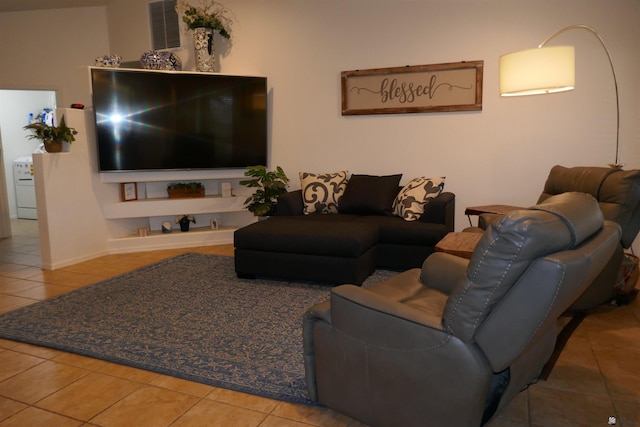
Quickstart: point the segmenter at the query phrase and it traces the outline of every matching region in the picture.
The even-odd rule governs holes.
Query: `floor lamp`
[[[541,43],[538,48],[520,51],[500,56],[500,96],[519,96],[552,93],[573,90],[575,85],[575,50],[573,46],[560,46],[544,47],[550,40],[563,32],[575,29],[583,29],[589,31],[597,38],[607,55],[613,76],[615,91],[617,113],[616,132],[616,144],[615,161],[610,167],[620,168],[624,165],[619,162],[620,113],[617,80],[610,54],[602,38],[594,28],[586,25],[578,24],[564,27],[554,32]]]

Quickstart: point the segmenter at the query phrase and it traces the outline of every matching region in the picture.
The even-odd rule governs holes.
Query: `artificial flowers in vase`
[[[185,2],[179,1],[176,6],[176,10],[178,14],[182,15],[182,20],[192,32],[193,30],[196,66],[196,70],[202,72],[215,72],[215,49],[213,36],[215,31],[219,32],[221,36],[227,39],[231,39],[231,19],[227,16],[231,13],[226,7],[212,0],[202,0],[199,7],[193,6]]]

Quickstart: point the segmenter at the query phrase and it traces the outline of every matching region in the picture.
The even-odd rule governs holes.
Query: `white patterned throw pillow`
[[[338,213],[338,208],[339,202],[346,188],[348,180],[348,171],[343,171],[330,174],[317,174],[302,172],[299,173],[300,177],[302,194],[304,205],[304,214],[319,213],[327,214],[328,213]]]
[[[420,219],[425,210],[425,206],[434,198],[441,194],[444,187],[445,177],[433,178],[428,178],[423,177],[416,178],[407,183],[398,194],[393,204],[393,211],[394,215],[401,217],[407,221],[414,221]]]

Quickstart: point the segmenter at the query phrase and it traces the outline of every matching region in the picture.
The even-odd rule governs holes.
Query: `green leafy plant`
[[[201,1],[202,6],[195,7],[185,2],[178,2],[175,9],[177,13],[183,15],[182,19],[190,30],[200,27],[210,28],[218,31],[223,38],[231,39],[231,19],[226,16],[231,11],[222,5],[210,0]]]
[[[265,166],[254,166],[249,168],[243,175],[254,178],[240,181],[240,185],[250,188],[257,188],[253,195],[247,198],[244,203],[248,210],[256,216],[268,216],[275,215],[277,204],[277,197],[287,192],[287,185],[289,180],[282,168],[278,166],[275,171],[268,171]]]
[[[26,137],[29,139],[39,139],[45,141],[65,141],[68,143],[75,141],[75,136],[78,132],[73,128],[67,127],[64,116],[61,117],[60,126],[53,126],[42,123],[33,123],[23,127],[26,130],[31,130],[35,133]]]
[[[183,189],[188,189],[195,190],[193,189],[203,188],[203,184],[200,182],[188,182],[186,183],[170,183],[167,187],[168,190]]]

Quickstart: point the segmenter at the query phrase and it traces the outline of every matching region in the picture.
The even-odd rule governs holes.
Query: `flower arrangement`
[[[193,6],[188,3],[181,1],[178,2],[175,9],[177,13],[183,15],[182,19],[190,30],[201,27],[210,28],[218,31],[223,38],[231,39],[231,19],[225,15],[230,14],[230,10],[218,3],[212,0],[201,0],[201,6],[197,7]]]
[[[184,215],[180,216],[176,216],[174,222],[177,223],[188,223],[192,222],[195,224],[196,222],[195,217],[191,215]]]

